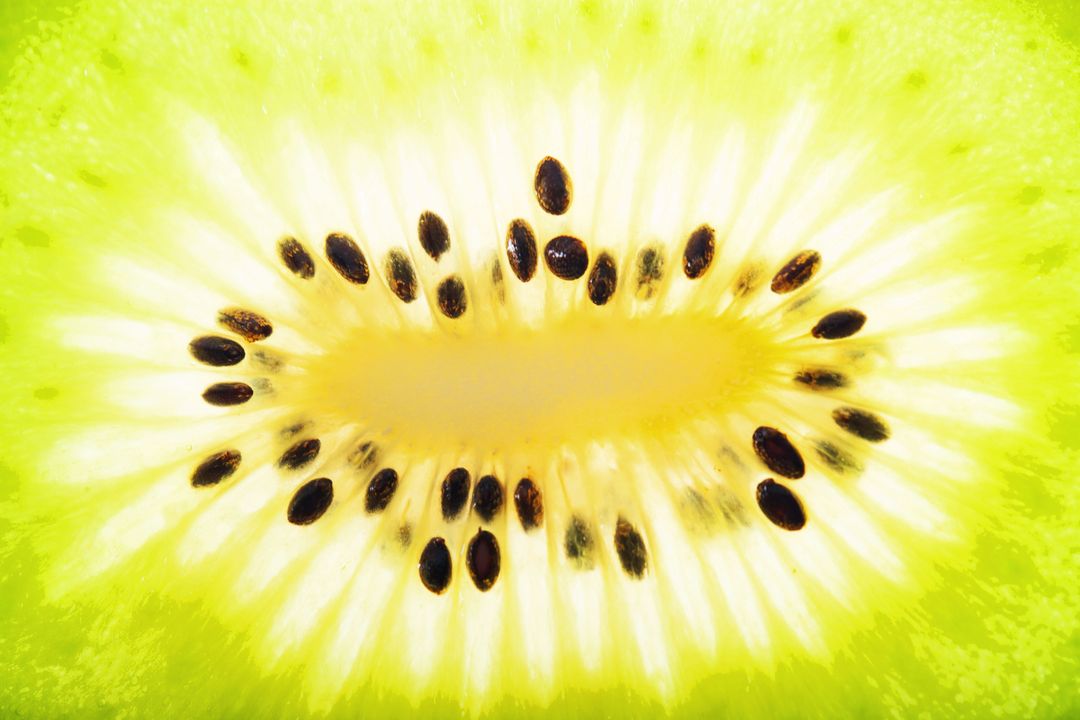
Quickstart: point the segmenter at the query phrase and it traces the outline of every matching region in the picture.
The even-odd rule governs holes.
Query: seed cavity
[[[367,468],[374,464],[378,458],[379,453],[378,448],[372,441],[363,441],[351,452],[347,459],[350,464],[359,469]]]
[[[639,254],[637,260],[637,284],[636,297],[641,300],[647,300],[653,297],[662,278],[665,262],[662,254],[658,249],[649,247],[642,250]]]
[[[490,522],[500,511],[504,502],[503,488],[497,478],[491,475],[485,475],[478,480],[473,495],[473,508],[477,515],[486,522]]]
[[[325,239],[325,252],[328,260],[338,273],[348,281],[354,284],[364,285],[368,282],[370,274],[367,261],[362,251],[353,239],[343,233],[331,233]]]
[[[434,212],[424,211],[420,216],[418,222],[418,238],[421,246],[428,255],[436,261],[450,249],[450,240],[448,227],[442,218]]]
[[[588,252],[584,242],[572,236],[562,235],[550,240],[545,247],[544,254],[546,263],[550,271],[557,277],[564,280],[575,280],[583,276],[588,267]]]
[[[564,538],[564,549],[566,556],[578,569],[589,570],[593,568],[595,563],[593,551],[594,545],[593,534],[587,522],[579,516],[575,515],[571,518],[566,530]]]
[[[630,522],[619,516],[616,526],[614,537],[614,543],[616,551],[623,569],[629,576],[635,579],[642,578],[647,568],[647,557],[645,545],[643,538]]]
[[[417,298],[417,281],[415,272],[407,256],[399,250],[394,249],[388,253],[385,263],[385,271],[388,283],[392,292],[401,300],[406,303],[410,303]]]
[[[216,336],[201,336],[189,342],[189,352],[199,362],[208,365],[217,367],[232,366],[241,362],[245,356],[244,348],[234,340]]]
[[[792,257],[774,276],[771,283],[771,291],[777,294],[784,294],[792,292],[806,284],[820,268],[822,258],[818,252],[811,250],[805,250]]]
[[[849,383],[848,378],[841,373],[833,371],[821,369],[805,369],[798,372],[794,377],[795,381],[808,387],[815,390],[831,390],[846,387]]]
[[[496,256],[491,266],[491,280],[495,298],[498,304],[505,304],[506,298],[506,292],[502,267]]]
[[[686,243],[683,258],[683,267],[685,275],[690,279],[697,279],[703,276],[709,269],[713,261],[715,253],[715,229],[704,223],[691,233]]]
[[[792,479],[797,479],[805,476],[805,466],[803,458],[784,433],[775,428],[764,426],[760,426],[754,431],[752,440],[754,449],[757,455],[768,468],[779,475]]]
[[[466,562],[471,577],[475,585],[480,591],[485,592],[493,586],[498,577],[500,570],[500,553],[498,543],[494,535],[487,531],[481,529],[470,541],[467,549]]]
[[[891,433],[890,429],[883,419],[873,413],[850,407],[841,407],[833,410],[831,414],[834,421],[840,428],[862,439],[872,442],[880,442],[889,438]]]
[[[448,318],[455,319],[464,314],[467,308],[467,303],[464,284],[459,276],[455,275],[442,280],[437,289],[437,299],[440,310]]]
[[[856,309],[844,309],[827,314],[821,318],[811,331],[812,336],[819,339],[839,339],[852,336],[862,329],[867,319],[866,315]]]
[[[317,456],[321,449],[321,441],[317,438],[308,438],[296,442],[281,455],[277,462],[279,468],[291,470],[299,469],[311,463]]]
[[[546,213],[554,215],[561,215],[567,212],[572,201],[572,185],[570,177],[564,166],[553,157],[547,156],[538,164],[534,179],[534,188],[539,205]]]
[[[228,449],[209,456],[200,463],[193,472],[190,480],[193,487],[203,487],[214,486],[233,475],[241,462],[241,452],[234,449]]]
[[[542,495],[540,490],[530,478],[522,478],[515,488],[514,499],[516,509],[522,527],[526,532],[542,526],[544,516]]]
[[[270,373],[275,373],[281,370],[285,363],[282,359],[276,356],[262,350],[256,350],[251,354],[252,361],[256,366]]]
[[[448,522],[454,520],[460,515],[468,500],[471,484],[471,475],[464,467],[453,468],[442,481],[440,495],[442,517]]]
[[[804,527],[806,523],[806,515],[800,500],[790,489],[770,478],[759,483],[756,490],[756,497],[758,505],[765,516],[775,525],[786,530],[795,531]]]
[[[819,458],[827,465],[836,472],[841,474],[861,472],[862,468],[861,463],[853,457],[833,444],[826,441],[818,441],[815,445],[815,450]]]
[[[288,236],[278,242],[278,253],[286,268],[295,275],[303,279],[311,279],[315,273],[315,267],[313,259],[309,253],[295,237]]]
[[[251,386],[241,382],[224,382],[212,384],[202,394],[203,399],[209,404],[217,406],[233,406],[245,403],[253,397],[253,390]]]
[[[406,549],[412,544],[412,529],[410,524],[406,522],[399,526],[397,533],[397,540],[401,548]]]
[[[333,497],[333,484],[329,478],[318,478],[310,481],[301,486],[294,494],[289,504],[287,514],[288,521],[295,525],[309,525],[323,516],[332,503]]]
[[[506,254],[512,270],[521,282],[528,282],[534,276],[538,261],[538,251],[535,236],[530,226],[525,220],[515,219],[510,223],[506,237]]]
[[[369,514],[381,512],[387,507],[393,497],[398,485],[398,475],[395,469],[385,467],[373,476],[367,487],[365,497],[365,511]]]
[[[239,335],[249,342],[255,342],[266,339],[272,334],[273,328],[271,324],[265,317],[248,310],[237,308],[227,308],[218,313],[218,323]]]
[[[440,537],[433,537],[425,546],[421,553],[418,565],[419,575],[422,583],[428,590],[437,595],[443,593],[449,585],[452,578],[452,557],[444,539]]]
[[[613,296],[617,287],[617,270],[614,258],[608,252],[603,252],[597,258],[587,284],[590,301],[597,306],[604,306]]]
[[[733,292],[736,297],[741,298],[747,297],[759,288],[762,277],[763,270],[759,264],[753,264],[746,267],[741,271],[736,280]]]

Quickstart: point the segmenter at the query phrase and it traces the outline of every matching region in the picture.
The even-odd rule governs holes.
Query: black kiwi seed
[[[547,243],[544,252],[545,261],[550,271],[557,277],[564,280],[576,280],[584,274],[588,267],[588,252],[584,242],[577,238],[565,235],[556,237]]]
[[[471,481],[471,475],[465,468],[459,467],[453,469],[447,474],[442,482],[440,495],[442,516],[447,521],[451,521],[458,517],[464,508],[469,496]]]
[[[234,449],[228,449],[209,456],[200,463],[193,472],[190,480],[193,487],[206,487],[216,485],[234,474],[241,461],[241,453]]]
[[[242,404],[250,400],[253,395],[253,387],[241,382],[224,382],[210,385],[202,394],[203,399],[209,404],[217,406],[232,406]]]
[[[370,274],[367,261],[362,251],[353,239],[341,233],[331,233],[325,239],[325,252],[328,260],[341,276],[352,283],[362,285],[368,282]]]
[[[594,543],[592,531],[586,521],[576,515],[571,517],[564,538],[564,550],[567,557],[580,569],[592,569],[594,565],[593,550]]]
[[[801,503],[796,495],[784,485],[777,483],[772,479],[766,479],[758,484],[756,491],[756,497],[759,507],[765,516],[774,524],[783,529],[791,531],[799,530],[805,526],[806,520],[805,512]]]
[[[819,269],[821,262],[821,256],[817,251],[807,250],[799,253],[790,259],[774,276],[771,283],[771,291],[777,294],[784,294],[792,292],[806,284]]]
[[[441,594],[448,586],[452,577],[452,560],[451,555],[444,539],[440,537],[433,537],[425,546],[421,553],[418,565],[419,576],[423,584],[427,589],[436,594]]]
[[[388,506],[396,490],[398,482],[398,475],[395,469],[385,468],[374,474],[367,487],[365,497],[365,511],[369,514],[380,512]]]
[[[234,340],[216,336],[201,336],[189,342],[189,353],[198,361],[207,365],[219,367],[236,365],[244,359],[245,355],[244,348]]]
[[[448,227],[440,216],[430,211],[424,211],[420,216],[418,222],[418,239],[425,252],[433,259],[437,261],[450,249],[450,240]]]
[[[440,310],[447,317],[453,319],[458,318],[465,313],[467,306],[465,287],[460,277],[455,275],[442,280],[437,289],[437,299]]]
[[[658,249],[649,247],[642,250],[639,254],[637,260],[637,298],[644,300],[651,298],[655,293],[658,285],[663,276],[664,262],[663,256]]]
[[[277,462],[278,468],[293,470],[301,468],[312,462],[317,456],[321,449],[321,441],[317,438],[308,438],[296,442],[281,455]]]
[[[285,266],[295,275],[303,279],[309,279],[313,277],[315,272],[315,265],[312,257],[296,238],[290,236],[278,241],[278,253]]]
[[[301,486],[294,494],[289,504],[287,514],[288,521],[295,525],[308,525],[319,519],[331,505],[333,498],[333,484],[329,478],[318,478],[310,481]]]
[[[388,283],[393,293],[406,304],[415,300],[417,296],[417,279],[410,261],[404,253],[395,249],[388,253],[385,263],[385,270]]]
[[[516,510],[523,529],[527,531],[541,526],[544,518],[543,503],[541,491],[530,478],[522,478],[515,488],[514,499]]]
[[[849,383],[848,378],[844,375],[838,372],[821,369],[805,369],[796,373],[794,380],[799,383],[816,390],[828,390],[846,387]]]
[[[572,185],[570,177],[564,166],[555,158],[547,156],[538,164],[534,178],[534,188],[538,202],[544,211],[553,215],[561,215],[567,212],[572,200]]]
[[[693,231],[686,242],[683,259],[683,267],[685,275],[690,279],[701,278],[710,267],[714,258],[715,250],[715,230],[707,224],[703,224]]]
[[[890,429],[883,419],[873,413],[850,407],[841,407],[831,411],[832,418],[837,425],[846,431],[858,437],[871,442],[880,442],[890,438]]]
[[[506,237],[506,252],[509,263],[513,272],[522,282],[528,282],[534,276],[538,261],[538,252],[535,236],[527,221],[520,219],[515,219],[509,225]]]
[[[805,476],[805,466],[803,458],[784,433],[774,428],[766,426],[760,426],[754,431],[752,439],[754,450],[763,463],[772,471],[786,478],[797,479]]]
[[[502,507],[504,498],[502,485],[493,475],[485,475],[478,480],[473,495],[473,509],[483,521],[489,522],[498,514]]]
[[[466,563],[473,581],[477,588],[481,591],[487,591],[493,586],[500,572],[500,553],[498,543],[494,535],[484,530],[480,530],[470,541],[467,549]]]
[[[639,579],[643,576],[647,568],[647,555],[643,538],[630,522],[619,516],[614,535],[614,543],[616,551],[623,569],[632,578]]]
[[[613,257],[608,252],[603,252],[597,258],[587,284],[590,301],[599,306],[605,305],[615,293],[617,285],[617,268]]]
[[[839,339],[849,337],[858,332],[864,325],[867,319],[866,315],[856,309],[845,309],[830,313],[821,318],[811,331],[812,336],[819,339]]]
[[[273,330],[271,323],[264,317],[251,311],[238,308],[228,308],[218,312],[218,322],[223,326],[236,333],[249,342],[256,342],[265,339],[271,335]]]

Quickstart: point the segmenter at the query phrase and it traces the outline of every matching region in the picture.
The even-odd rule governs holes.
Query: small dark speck
[[[918,90],[924,88],[928,82],[928,78],[925,72],[921,70],[916,70],[908,74],[905,78],[904,82],[907,87]]]
[[[1044,196],[1045,192],[1043,188],[1039,186],[1025,186],[1020,192],[1017,199],[1020,204],[1026,206],[1030,206],[1035,204]]]

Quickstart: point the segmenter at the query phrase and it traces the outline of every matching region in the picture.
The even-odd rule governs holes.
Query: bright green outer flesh
[[[1080,197],[1080,78],[1076,55],[1036,13],[1004,3],[890,2],[639,3],[626,7],[588,1],[520,7],[486,2],[373,6],[356,3],[238,3],[210,9],[187,3],[116,3],[84,10],[27,45],[5,89],[0,153],[1,383],[0,547],[0,715],[20,717],[394,717],[414,710],[435,718],[462,714],[651,717],[663,712],[689,717],[1074,717],[1080,710],[1080,510],[1074,469],[1080,461],[1080,327],[1077,298]],[[634,644],[615,639],[599,668],[589,669],[561,645],[551,685],[535,680],[510,622],[498,663],[480,687],[470,681],[468,651],[455,633],[425,685],[417,682],[404,649],[408,617],[387,612],[357,671],[327,683],[321,642],[333,627],[274,656],[266,641],[279,601],[271,591],[240,602],[233,584],[257,535],[238,539],[213,560],[187,564],[177,553],[191,520],[168,526],[118,564],[101,563],[98,532],[126,506],[143,497],[150,474],[143,435],[197,420],[195,411],[139,415],[147,403],[118,403],[108,392],[129,374],[176,367],[77,347],[72,317],[157,318],[192,335],[213,328],[192,324],[182,284],[139,302],[116,285],[140,276],[116,269],[117,258],[200,277],[163,208],[206,211],[234,233],[257,242],[204,175],[188,144],[199,121],[217,129],[292,225],[316,235],[308,204],[292,204],[279,150],[298,128],[332,157],[346,137],[374,150],[405,138],[484,139],[486,123],[548,109],[565,122],[560,95],[579,88],[614,126],[622,111],[644,113],[648,159],[660,166],[672,128],[690,127],[701,144],[735,124],[747,130],[749,156],[766,157],[774,129],[802,102],[817,114],[798,169],[855,148],[865,152],[837,204],[843,208],[898,189],[881,242],[947,217],[940,243],[917,233],[893,280],[915,299],[878,298],[905,319],[875,337],[901,343],[915,358],[959,328],[983,339],[961,359],[883,373],[917,390],[959,388],[921,413],[922,395],[893,414],[901,428],[912,422],[934,440],[924,457],[890,459],[945,519],[945,528],[919,533],[903,518],[874,514],[905,570],[890,581],[862,559],[840,558],[840,575],[856,582],[845,603],[808,593],[822,643],[803,643],[768,608],[769,650],[754,653],[722,624],[713,654],[694,647],[695,627],[669,629],[670,675],[642,673]],[[582,150],[540,121],[525,125],[528,166],[547,146],[574,166]],[[114,429],[91,455],[74,455],[72,441],[101,426]],[[193,458],[176,446],[166,449],[182,494]],[[1076,20],[1054,4],[1048,14],[1070,36]],[[960,456],[963,479],[933,464]],[[615,586],[615,604],[648,586]],[[488,601],[473,613],[512,612]],[[810,515],[814,528],[844,519]],[[775,541],[797,549],[799,533]]]

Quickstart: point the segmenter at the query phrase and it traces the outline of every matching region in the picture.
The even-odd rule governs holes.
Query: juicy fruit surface
[[[3,440],[0,710],[29,717],[370,715],[553,712],[567,715],[1051,717],[1075,713],[1080,597],[1077,557],[1077,229],[1080,219],[1077,60],[1039,20],[1008,4],[777,2],[753,4],[465,3],[385,7],[347,3],[202,9],[183,2],[88,8],[26,47],[2,96]],[[505,253],[508,225],[522,217],[537,235],[533,274]],[[438,483],[454,467],[468,467],[474,492],[450,520]],[[573,183],[568,194],[534,185],[545,157],[561,161]],[[233,313],[225,330],[218,316],[229,307],[257,312],[274,330]],[[602,293],[593,268],[610,266],[615,287]],[[417,232],[424,211],[439,213],[450,240],[430,221]]]

